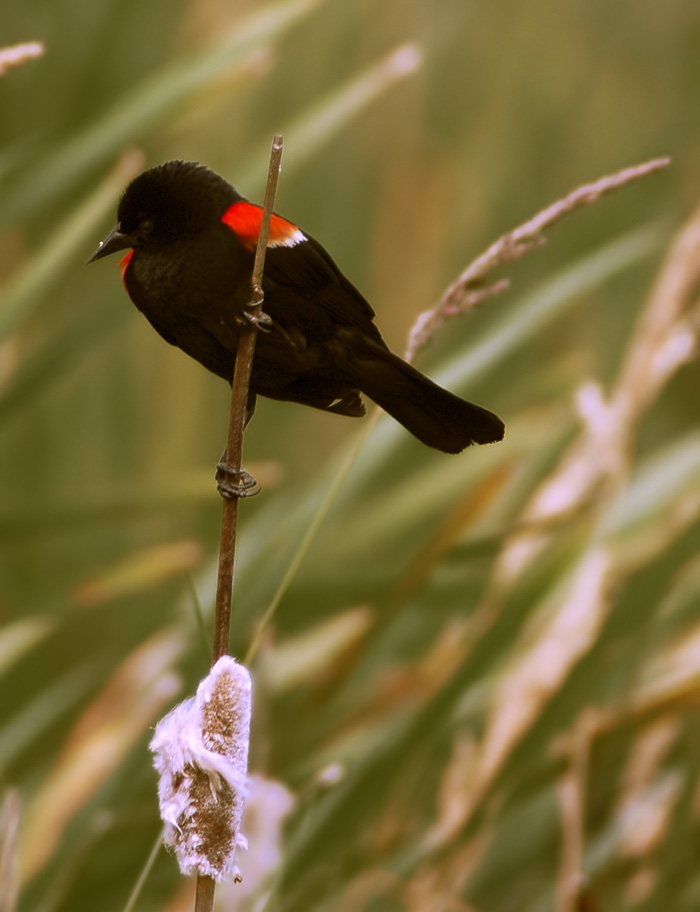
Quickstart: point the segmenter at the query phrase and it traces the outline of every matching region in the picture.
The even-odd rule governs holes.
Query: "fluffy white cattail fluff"
[[[251,709],[251,680],[247,669],[227,655],[217,661],[210,673],[199,685],[196,695],[180,704],[158,723],[150,747],[155,754],[154,765],[160,775],[159,798],[161,816],[165,823],[165,844],[174,850],[182,873],[207,875],[218,881],[240,877],[235,858],[237,848],[247,848],[247,843],[240,830],[246,787]]]

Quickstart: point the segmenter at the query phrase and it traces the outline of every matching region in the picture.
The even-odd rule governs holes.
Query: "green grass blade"
[[[138,85],[109,108],[103,116],[72,136],[62,147],[53,150],[41,160],[7,192],[2,207],[2,219],[5,224],[45,206],[80,180],[85,173],[107,162],[127,145],[140,142],[187,106],[195,104],[203,91],[224,73],[234,67],[254,48],[279,38],[317,5],[318,0],[287,0],[283,2],[267,5],[253,14],[217,44],[187,58],[178,60]]]
[[[284,172],[297,168],[307,162],[327,143],[384,93],[398,82],[411,75],[421,66],[422,58],[419,48],[414,45],[404,45],[397,48],[319,99],[310,109],[283,127],[281,131],[285,138]],[[261,165],[267,158],[270,140],[265,140],[240,169],[240,175],[237,179],[241,186],[262,189],[264,182],[264,170]]]
[[[49,297],[52,289],[65,271],[74,265],[78,252],[91,249],[92,240],[105,216],[112,207],[125,182],[139,170],[141,159],[140,155],[128,152],[108,177],[75,209],[68,216],[16,277],[0,298],[0,343],[28,316],[44,297]]]

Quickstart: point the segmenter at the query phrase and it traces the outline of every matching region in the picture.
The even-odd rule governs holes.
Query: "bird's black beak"
[[[134,237],[130,235],[122,233],[120,229],[120,225],[117,225],[107,237],[104,241],[101,242],[98,248],[88,261],[88,264],[117,251],[133,247],[135,243]]]

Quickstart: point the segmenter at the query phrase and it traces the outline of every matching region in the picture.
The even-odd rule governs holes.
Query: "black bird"
[[[454,454],[472,444],[497,442],[504,437],[504,424],[496,415],[441,388],[389,350],[374,323],[374,311],[318,242],[280,215],[272,215],[263,282],[265,315],[256,343],[248,404],[248,419],[253,414],[257,394],[354,417],[366,414],[360,393],[367,395],[426,445]],[[243,198],[228,182],[211,170],[194,162],[172,161],[143,172],[128,185],[119,204],[117,226],[95,252],[90,262],[119,250],[130,249],[120,262],[124,284],[132,301],[164,339],[185,352],[231,384],[238,340],[250,302],[252,269],[263,209]]]

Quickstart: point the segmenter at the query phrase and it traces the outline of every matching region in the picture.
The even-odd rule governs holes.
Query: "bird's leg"
[[[255,497],[262,489],[257,486],[257,482],[250,473],[243,469],[236,469],[228,463],[228,454],[225,449],[216,467],[216,489],[222,497],[228,500],[236,500],[241,497]],[[249,388],[246,406],[244,427],[248,427],[251,419],[255,413],[255,408],[258,398],[255,392]]]
[[[227,463],[227,450],[225,449],[217,466],[216,476],[217,490],[222,497],[230,500],[254,496],[261,492],[261,488],[257,486],[257,481],[252,475],[243,469],[235,469]],[[255,411],[257,395],[249,389],[245,420],[245,428],[252,418]]]

